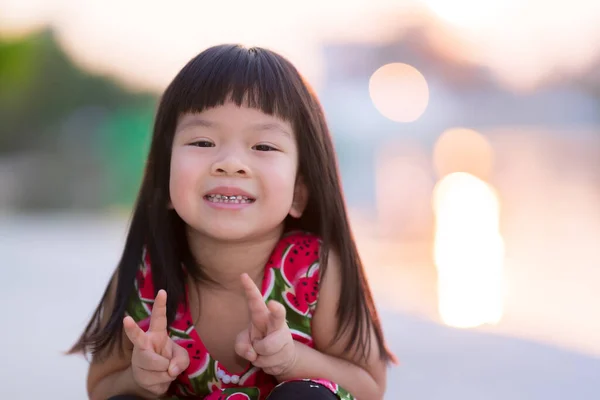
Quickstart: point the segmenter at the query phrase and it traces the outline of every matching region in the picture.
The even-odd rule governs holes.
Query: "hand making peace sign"
[[[167,293],[161,289],[156,296],[150,318],[150,325],[148,331],[144,332],[129,315],[123,319],[124,332],[134,345],[131,362],[134,379],[139,386],[149,392],[159,396],[166,393],[172,381],[189,366],[189,356],[186,350],[174,342],[169,336],[167,330]]]
[[[286,321],[286,310],[282,304],[272,300],[266,305],[258,288],[247,274],[242,274],[241,278],[244,289],[251,318],[250,326],[238,335],[235,346],[236,353],[249,361],[255,366],[263,369],[265,373],[276,376],[288,373],[294,365],[296,360],[296,348],[290,331]]]

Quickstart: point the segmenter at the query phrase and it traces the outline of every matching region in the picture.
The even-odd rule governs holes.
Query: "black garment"
[[[110,398],[107,400],[145,400],[141,397],[140,397],[132,395],[118,395]]]
[[[300,381],[294,381],[290,382],[287,382],[274,389],[268,397],[267,400],[338,400],[337,396],[333,394],[330,390],[323,386],[314,382]],[[118,395],[107,400],[143,400],[140,397],[129,395]]]
[[[275,388],[267,398],[267,400],[338,400],[337,396],[324,386],[313,382],[303,381],[293,381],[291,382],[287,382]]]

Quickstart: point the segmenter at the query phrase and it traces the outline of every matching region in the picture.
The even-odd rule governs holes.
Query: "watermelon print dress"
[[[294,340],[301,342],[313,348],[315,346],[311,335],[311,319],[317,303],[319,286],[319,255],[321,242],[319,238],[309,233],[301,232],[290,232],[283,236],[274,249],[265,268],[261,291],[265,301],[275,300],[286,306],[286,318]],[[169,337],[189,352],[190,366],[178,376],[169,389],[169,393],[165,398],[173,400],[182,399],[230,400],[264,400],[278,384],[275,378],[250,364],[244,372],[237,374],[232,374],[208,353],[193,324],[189,308],[180,303],[174,322],[168,328]],[[135,289],[128,306],[127,312],[144,331],[148,330],[155,294],[149,257],[144,253],[135,282]],[[351,394],[333,382],[314,378],[312,381],[325,386],[342,400],[355,400]],[[190,298],[186,287],[186,299]]]

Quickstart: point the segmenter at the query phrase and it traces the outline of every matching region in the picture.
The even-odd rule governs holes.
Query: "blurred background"
[[[211,45],[228,42],[265,46],[284,54],[301,70],[320,96],[335,138],[346,197],[354,229],[391,346],[403,363],[389,372],[387,399],[599,399],[600,387],[600,2],[593,0],[366,0],[285,2],[269,0],[247,2],[149,1],[0,0],[0,299],[5,308],[0,337],[7,348],[2,360],[1,398],[85,399],[86,360],[60,354],[76,340],[100,297],[120,254],[131,207],[139,186],[158,96],[187,60]]]

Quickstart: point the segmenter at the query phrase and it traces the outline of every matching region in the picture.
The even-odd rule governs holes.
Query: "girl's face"
[[[173,143],[170,178],[170,197],[172,207],[189,227],[198,233],[219,240],[241,240],[257,235],[265,234],[279,228],[287,215],[299,218],[306,200],[305,188],[295,185],[298,166],[298,151],[294,134],[291,124],[274,116],[270,116],[256,109],[236,106],[233,102],[226,104],[194,114],[184,114],[178,121]]]

